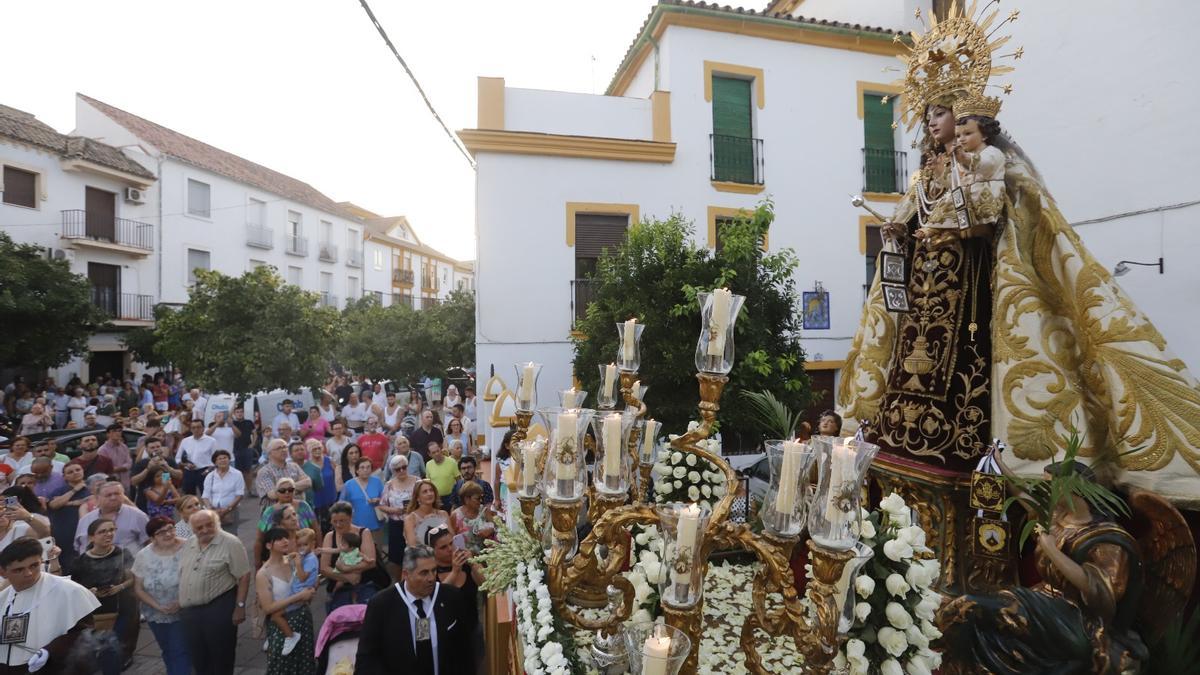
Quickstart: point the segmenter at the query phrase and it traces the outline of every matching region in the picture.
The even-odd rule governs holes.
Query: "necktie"
[[[428,639],[416,641],[416,654],[417,658],[418,672],[424,675],[434,675],[434,657],[432,645],[431,634]],[[416,598],[415,603],[419,620],[427,620],[427,615],[424,606],[424,599],[420,598]]]

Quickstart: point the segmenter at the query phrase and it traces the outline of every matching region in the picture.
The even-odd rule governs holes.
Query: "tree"
[[[0,318],[4,339],[0,341],[0,367],[23,366],[41,369],[60,366],[71,358],[87,352],[88,338],[107,323],[106,317],[92,302],[90,285],[85,277],[71,273],[67,261],[48,259],[40,247],[16,243],[6,234],[0,232]]]
[[[692,243],[692,225],[677,215],[665,221],[642,222],[631,227],[624,242],[616,251],[606,251],[593,277],[594,299],[578,329],[582,336],[575,338],[575,372],[587,391],[598,391],[600,377],[597,365],[613,362],[619,345],[616,324],[634,316],[646,325],[641,344],[640,382],[651,387],[646,399],[652,417],[664,423],[667,429],[680,433],[697,414],[698,390],[695,379],[694,352],[701,325],[697,293],[723,286],[746,298],[735,331],[736,360],[720,405],[719,421],[724,441],[730,447],[752,447],[760,441],[753,407],[739,392],[768,390],[791,409],[803,409],[813,402],[799,339],[800,320],[797,295],[792,275],[798,261],[790,249],[767,255],[760,246],[774,217],[772,204],[767,201],[750,214],[721,225],[721,250],[715,254]]]
[[[134,361],[164,370],[171,363],[162,353],[158,334],[155,328],[133,328],[124,334],[121,339],[123,344]],[[154,314],[156,324],[173,311],[167,305],[155,305]]]
[[[471,366],[474,362],[475,305],[473,293],[455,290],[441,305],[418,311],[397,303],[383,308],[372,295],[347,306],[343,313],[343,331],[337,351],[337,361],[352,372],[374,379],[388,379],[404,383],[413,382],[425,374],[439,375],[452,366]]]
[[[318,294],[285,283],[271,267],[260,267],[239,277],[230,277],[217,272],[198,270],[188,303],[176,311],[167,312],[159,319],[155,332],[157,341],[153,352],[183,370],[190,383],[209,390],[242,393],[279,388],[293,391],[305,386],[316,387],[324,382],[337,339],[339,319],[336,309],[318,306]]]

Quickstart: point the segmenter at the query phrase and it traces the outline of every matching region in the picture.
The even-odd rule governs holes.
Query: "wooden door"
[[[85,232],[87,237],[105,241],[116,242],[115,221],[115,193],[105,191],[90,187],[86,187],[85,196],[86,224]]]
[[[111,316],[118,316],[119,298],[119,284],[120,266],[88,262],[88,276],[92,289],[93,303],[103,311]]]

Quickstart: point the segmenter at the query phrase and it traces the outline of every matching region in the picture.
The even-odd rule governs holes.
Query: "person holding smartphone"
[[[154,483],[145,490],[146,506],[146,515],[151,518],[162,516],[174,519],[175,507],[180,497],[179,492],[173,483],[171,473],[165,470],[154,475]]]

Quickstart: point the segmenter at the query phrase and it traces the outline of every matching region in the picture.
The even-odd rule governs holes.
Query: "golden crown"
[[[953,102],[952,107],[953,116],[957,120],[967,116],[978,116],[996,118],[1003,103],[999,97],[989,97],[975,92],[971,92]]]
[[[952,107],[956,101],[969,97],[984,100],[983,93],[991,77],[1013,71],[1011,66],[993,64],[993,58],[998,49],[1010,40],[1010,36],[990,39],[1000,28],[1018,18],[1020,10],[1014,10],[997,24],[1000,9],[988,13],[988,9],[1000,0],[987,0],[980,8],[981,0],[972,0],[965,8],[955,0],[944,18],[931,17],[928,29],[924,34],[912,33],[909,53],[899,56],[906,66],[905,77],[900,80],[904,122],[910,129],[921,120],[928,105],[935,104]],[[1012,53],[995,56],[1019,59],[1023,54],[1023,48]],[[1001,88],[1007,93],[1011,91],[1011,84]],[[916,9],[916,17],[921,18],[921,9]],[[1000,108],[997,102],[993,112]]]

